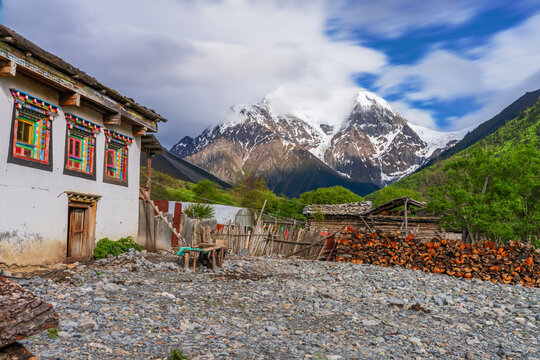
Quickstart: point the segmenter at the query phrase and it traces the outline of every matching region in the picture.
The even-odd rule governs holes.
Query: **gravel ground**
[[[17,281],[54,305],[61,318],[57,339],[50,339],[47,332],[21,342],[42,359],[166,359],[172,349],[180,349],[191,359],[525,359],[540,359],[540,289],[496,284],[474,280],[469,281],[411,270],[363,265],[268,258],[234,257],[226,259],[223,269],[215,272],[205,269],[196,273],[179,267],[177,258],[132,252],[119,257],[49,274],[43,278]]]

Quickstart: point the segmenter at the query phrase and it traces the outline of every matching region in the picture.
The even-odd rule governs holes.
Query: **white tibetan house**
[[[141,136],[156,132],[158,122],[165,121],[159,114],[138,104],[101,84],[93,78],[57,57],[43,50],[8,28],[0,25],[0,263],[21,265],[54,263],[90,258],[97,240],[106,237],[113,240],[131,235],[137,241],[138,223],[140,155],[142,147]]]

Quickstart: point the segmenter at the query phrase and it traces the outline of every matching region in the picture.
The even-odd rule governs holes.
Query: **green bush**
[[[410,188],[403,188],[397,185],[392,185],[383,188],[365,197],[369,200],[373,201],[373,206],[378,206],[396,198],[407,197],[419,201],[425,201],[426,199],[421,192]]]
[[[184,213],[190,218],[205,219],[213,218],[215,215],[215,211],[213,207],[211,205],[199,203],[192,203],[194,204],[190,204],[184,209]]]
[[[334,187],[320,188],[316,190],[308,191],[300,195],[299,199],[302,203],[307,204],[341,204],[346,203],[359,202],[364,200],[364,198],[341,186],[332,186]]]
[[[140,251],[144,249],[143,247],[138,244],[134,242],[132,236],[127,236],[129,237],[122,238],[117,241],[112,241],[108,238],[104,238],[98,241],[94,250],[93,257],[96,259],[101,259],[106,258],[110,255],[117,256],[122,253],[128,252],[130,248]]]

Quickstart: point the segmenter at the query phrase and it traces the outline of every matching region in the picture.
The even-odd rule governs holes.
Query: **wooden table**
[[[226,247],[225,245],[215,244],[198,244],[197,248],[202,250],[184,250],[184,267],[189,269],[190,265],[190,259],[193,259],[193,270],[195,273],[196,269],[197,260],[201,252],[208,253],[211,259],[212,263],[212,270],[215,270],[216,266],[222,267],[225,255]]]

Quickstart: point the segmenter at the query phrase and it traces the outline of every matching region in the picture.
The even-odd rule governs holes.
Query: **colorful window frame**
[[[66,148],[64,174],[81,177],[93,180],[96,180],[95,167],[95,152],[97,135],[101,132],[102,127],[82,118],[72,114],[65,113],[66,123]]]
[[[8,162],[31,167],[52,171],[52,122],[58,112],[59,108],[38,98],[17,89],[10,89],[14,100],[14,105],[12,126],[10,140],[10,149],[8,157]]]
[[[105,147],[104,172],[103,181],[120,185],[128,186],[128,157],[129,147],[133,141],[133,139],[129,137],[107,129],[105,129],[106,144]]]

